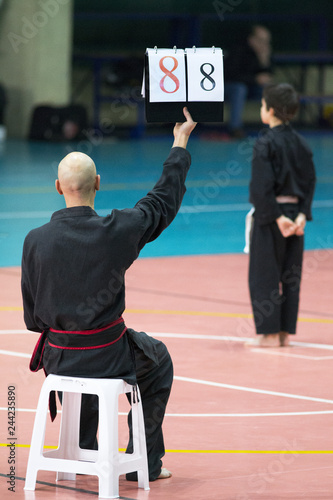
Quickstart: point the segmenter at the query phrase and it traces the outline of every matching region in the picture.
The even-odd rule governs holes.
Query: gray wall
[[[8,95],[8,104],[5,118],[9,137],[27,137],[32,111],[35,105],[42,104],[51,104],[60,105],[67,104],[70,98],[71,74],[72,28],[72,0],[3,0],[0,12],[0,80],[6,88]]]

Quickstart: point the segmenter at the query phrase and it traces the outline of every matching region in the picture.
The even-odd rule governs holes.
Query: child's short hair
[[[284,122],[291,120],[296,114],[298,110],[299,104],[299,97],[293,86],[284,82],[279,84],[269,84],[264,87],[263,92],[263,97],[266,103],[267,109],[273,108],[275,116]]]

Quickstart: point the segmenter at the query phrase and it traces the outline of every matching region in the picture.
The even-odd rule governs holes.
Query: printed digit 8
[[[180,83],[178,79],[173,73],[173,71],[175,71],[178,66],[178,62],[176,58],[171,56],[165,56],[160,60],[159,65],[160,68],[165,75],[161,80],[160,83],[160,87],[163,92],[168,93],[173,93],[177,91],[179,89]],[[165,80],[168,76],[175,84],[175,89],[173,90],[167,90],[164,85]],[[162,62],[166,59],[172,59],[174,64],[171,70],[169,70],[164,66],[164,62]]]

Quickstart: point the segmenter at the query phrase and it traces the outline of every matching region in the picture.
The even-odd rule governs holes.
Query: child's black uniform
[[[257,334],[274,334],[283,331],[294,334],[296,330],[304,241],[304,236],[283,237],[275,220],[283,214],[293,220],[300,213],[304,213],[307,220],[312,220],[311,207],[315,185],[315,170],[312,158],[312,153],[305,141],[290,125],[284,124],[270,129],[258,139],[254,146],[252,164],[252,175],[250,185],[250,202],[254,205],[255,211],[250,243],[249,285],[254,318]],[[279,203],[275,198],[285,196],[298,198],[298,203]]]

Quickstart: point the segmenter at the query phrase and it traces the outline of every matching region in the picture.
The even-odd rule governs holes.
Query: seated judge
[[[170,477],[172,473],[162,466],[162,458],[165,453],[162,429],[162,423],[173,380],[172,360],[165,345],[143,332],[134,331],[126,325],[122,316],[125,309],[125,272],[138,257],[141,250],[146,244],[156,239],[175,217],[180,207],[185,191],[185,179],[191,163],[190,155],[186,148],[189,137],[195,125],[188,111],[184,107],[185,122],[175,124],[173,147],[164,163],[161,175],[152,190],[131,208],[113,211],[105,217],[99,216],[94,209],[95,196],[100,187],[100,180],[93,159],[80,152],[71,152],[59,164],[56,190],[65,197],[66,208],[55,212],[48,223],[29,232],[25,239],[22,260],[22,291],[25,322],[28,330],[42,333],[30,363],[31,370],[36,371],[43,367],[46,373],[82,377],[121,378],[132,384],[139,383],[144,412],[150,481]],[[97,449],[96,435],[98,420],[97,396],[84,395],[82,400],[80,436],[80,447]],[[129,440],[127,452],[133,452],[131,419],[129,414]],[[129,473],[127,480],[137,480],[137,473]],[[51,417],[55,416],[54,402]]]

